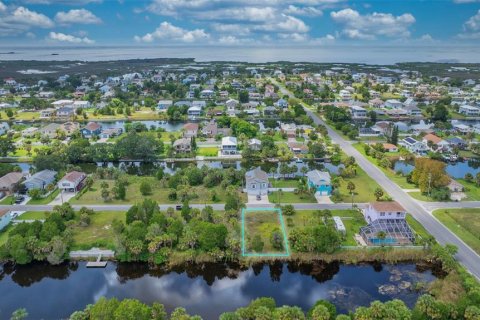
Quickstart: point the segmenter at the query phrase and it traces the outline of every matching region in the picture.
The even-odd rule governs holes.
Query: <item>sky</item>
[[[200,46],[267,46],[271,45],[292,46],[326,46],[332,44],[391,45],[478,45],[480,41],[480,0],[359,0],[170,0],[0,0],[0,46],[16,45],[49,46],[55,45],[78,46],[126,45],[165,46],[179,45]]]

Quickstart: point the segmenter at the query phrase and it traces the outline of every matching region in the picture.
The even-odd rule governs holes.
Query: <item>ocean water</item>
[[[247,47],[183,46],[170,47],[154,46],[80,46],[16,47],[0,46],[0,60],[36,60],[47,61],[56,60],[63,61],[67,60],[98,61],[155,58],[194,58],[198,61],[233,61],[259,63],[280,61],[303,62],[386,64],[393,64],[399,62],[450,62],[473,63],[480,62],[480,46],[404,46],[359,46],[352,45],[346,46],[336,45],[332,46]]]

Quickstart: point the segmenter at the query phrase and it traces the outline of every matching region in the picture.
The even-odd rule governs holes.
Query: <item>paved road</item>
[[[317,125],[325,125],[333,142],[337,143],[346,154],[355,158],[359,166],[374,180],[381,186],[425,227],[427,231],[435,237],[439,243],[444,244],[450,243],[458,247],[457,260],[465,266],[469,272],[480,280],[480,256],[440,222],[429,212],[424,207],[425,203],[420,203],[412,198],[396,184],[392,181],[379,169],[359,153],[352,145],[333,130],[304,104],[303,105],[304,109]],[[277,83],[282,93],[292,97],[295,95],[281,86]],[[457,207],[455,203],[435,203],[441,208],[445,207],[449,205]],[[461,202],[458,207],[467,207],[468,202]],[[471,202],[472,207],[478,207],[480,203]],[[433,208],[433,205],[428,208]]]

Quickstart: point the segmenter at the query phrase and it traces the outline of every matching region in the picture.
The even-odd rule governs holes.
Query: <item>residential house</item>
[[[58,100],[51,103],[52,104],[54,108],[58,109],[59,108],[70,106],[70,108],[73,104],[74,102],[73,100],[69,100],[63,99],[65,100]]]
[[[465,149],[467,147],[468,143],[463,139],[459,137],[453,137],[445,140],[450,144],[451,148],[455,147],[461,150]]]
[[[363,211],[364,217],[368,224],[368,225],[360,228],[360,234],[367,245],[405,245],[413,243],[415,239],[414,234],[406,221],[407,214],[405,209],[396,201],[385,201],[383,202],[374,202],[369,204]],[[383,237],[379,235],[383,233]]]
[[[160,100],[157,104],[157,109],[158,107],[159,111],[166,112],[170,106],[171,107],[173,105],[173,101],[171,100]]]
[[[73,107],[76,109],[79,108],[84,109],[89,108],[91,107],[91,103],[88,101],[76,101],[73,103]]]
[[[6,122],[0,122],[0,135],[5,135],[3,134],[7,133],[10,128],[9,124]]]
[[[101,131],[100,136],[101,139],[108,139],[113,137],[118,136],[122,134],[123,130],[122,128],[109,128]]]
[[[428,150],[429,149],[426,143],[422,141],[417,140],[412,137],[407,137],[401,141],[400,140],[399,145],[403,146],[408,150],[413,153],[421,154],[425,154]]]
[[[383,149],[387,152],[392,152],[390,153],[398,152],[398,147],[393,144],[389,143],[383,143]]]
[[[404,109],[406,112],[406,114],[412,117],[420,117],[422,116],[422,112],[421,109],[415,106],[405,106]]]
[[[39,130],[37,127],[28,127],[21,132],[22,136],[22,137],[29,138],[34,136]]]
[[[234,117],[239,112],[237,109],[237,108],[239,104],[238,100],[232,99],[230,99],[226,101],[226,107],[227,115],[230,116]]]
[[[68,119],[74,116],[75,114],[75,109],[71,107],[62,107],[56,110],[56,116],[57,118]]]
[[[428,134],[423,137],[423,141],[430,149],[431,150],[437,152],[444,152],[449,150],[449,144],[448,142],[433,134]]]
[[[202,128],[202,134],[206,136],[211,138],[215,137],[218,133],[218,126],[216,122],[215,121],[211,121]]]
[[[401,109],[403,107],[403,103],[401,101],[394,99],[387,99],[385,103],[385,107],[393,109]]]
[[[60,129],[64,131],[67,135],[71,135],[75,132],[80,129],[80,124],[76,122],[66,122],[61,125]]]
[[[41,136],[45,136],[51,139],[52,139],[56,138],[58,134],[58,130],[61,130],[61,125],[56,123],[51,123],[46,126],[38,130]]]
[[[81,190],[83,188],[84,184],[83,184],[86,177],[87,177],[86,173],[77,171],[72,171],[68,173],[58,182],[58,188],[62,190],[64,192],[77,192]]]
[[[288,141],[287,143],[289,150],[293,152],[295,154],[307,154],[308,152],[308,148],[305,144],[293,141]]]
[[[315,192],[319,192],[319,195],[326,196],[330,196],[332,192],[331,179],[329,172],[325,171],[313,170],[306,173],[307,181],[309,187],[315,189]]]
[[[358,106],[351,106],[350,110],[352,114],[352,118],[366,118],[367,116],[367,111],[365,108]]]
[[[47,108],[47,109],[42,110],[41,109],[39,118],[42,119],[49,119],[55,115],[55,109],[51,108]]]
[[[469,116],[473,117],[474,116],[479,116],[480,114],[480,108],[474,107],[476,106],[465,105],[461,105],[458,112],[461,114],[463,114],[468,117]]]
[[[44,171],[37,172],[24,182],[24,184],[28,190],[36,189],[40,189],[43,190],[49,185],[54,183],[57,173],[56,171],[48,170],[42,170]]]
[[[198,123],[188,123],[183,126],[183,130],[184,130],[183,136],[187,138],[196,137],[198,134],[199,127]]]
[[[245,173],[245,180],[246,192],[250,195],[268,195],[269,182],[267,173],[258,167]]]
[[[89,122],[85,127],[80,130],[83,137],[86,138],[90,138],[94,136],[99,136],[102,131],[102,127],[99,123],[95,122]]]
[[[10,172],[0,178],[0,192],[3,192],[7,194],[11,194],[15,192],[15,190],[24,177],[24,175],[20,172]]]
[[[274,105],[282,109],[287,109],[288,107],[288,101],[284,99],[279,99]]]
[[[190,117],[197,117],[201,116],[202,110],[202,108],[198,106],[193,106],[189,108],[188,107],[187,114]]]
[[[191,138],[181,138],[179,139],[178,139],[174,142],[173,147],[176,153],[187,153],[192,151],[191,146]]]
[[[261,141],[259,139],[253,138],[248,140],[248,148],[252,150],[257,151],[261,150]]]
[[[8,226],[13,219],[14,217],[14,213],[9,209],[0,209],[0,231],[4,229],[7,225]]]
[[[221,143],[221,154],[224,155],[233,155],[237,154],[237,145],[238,147],[237,139],[236,137],[228,136],[227,137],[223,137]]]

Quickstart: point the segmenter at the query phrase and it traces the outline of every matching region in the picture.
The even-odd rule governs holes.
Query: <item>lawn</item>
[[[477,208],[473,209],[443,209],[434,211],[433,215],[438,219],[449,229],[459,237],[475,251],[480,255],[480,209]]]
[[[480,187],[479,187],[473,182],[467,182],[466,180],[462,179],[456,179],[456,181],[462,184],[465,188],[465,192],[467,196],[467,198],[463,200],[474,201],[479,201],[480,199]]]
[[[0,246],[4,245],[8,239],[10,231],[13,229],[12,226],[12,224],[8,224],[4,229],[0,231]]]
[[[397,175],[392,169],[389,169],[383,168],[377,165],[377,159],[374,158],[370,156],[367,156],[364,150],[362,145],[358,143],[352,145],[368,160],[373,164],[379,168],[388,178],[394,182],[400,187],[403,189],[413,189],[417,188],[414,184],[408,183],[405,177],[401,175]]]
[[[278,191],[274,191],[274,192],[269,193],[268,198],[271,203],[275,203],[279,202],[284,204],[293,203],[317,203],[316,199],[313,195],[309,193],[303,194],[297,194],[293,192]]]
[[[12,195],[4,197],[0,202],[0,205],[9,205],[13,204],[14,198],[15,197],[11,196]]]
[[[38,199],[39,200],[32,199],[26,204],[31,205],[44,205],[48,204],[56,198],[60,191],[58,188],[51,193],[51,194],[44,198]]]
[[[28,211],[15,218],[18,220],[42,220],[46,219],[46,212],[42,211]]]
[[[149,177],[129,176],[129,184],[127,187],[126,196],[125,200],[114,199],[112,193],[112,189],[114,185],[114,180],[99,180],[95,181],[91,189],[83,194],[79,199],[75,197],[70,200],[70,204],[104,204],[105,202],[101,196],[101,190],[100,186],[103,181],[106,181],[109,185],[110,195],[112,199],[107,202],[111,204],[130,204],[141,201],[145,198],[149,198],[161,203],[172,204],[181,202],[178,200],[171,201],[168,197],[170,190],[168,187],[162,185],[162,183],[153,177]],[[189,195],[196,195],[197,197],[191,200],[190,203],[204,204],[205,203],[225,203],[225,189],[220,187],[208,188],[201,186],[194,187],[189,187]],[[152,194],[145,196],[142,195],[140,191],[140,185],[142,181],[147,181],[151,186]],[[212,192],[215,192],[217,201],[212,201]],[[246,203],[246,195],[241,194],[242,200]]]
[[[91,215],[91,220],[90,225],[86,227],[82,227],[78,225],[74,226],[73,229],[74,249],[87,249],[93,247],[110,248],[114,247],[113,231],[111,227],[112,221],[115,219],[125,221],[125,212],[109,211],[99,211]]]
[[[365,173],[362,169],[358,167],[357,170],[357,174],[355,177],[346,179],[339,179],[341,180],[339,189],[342,196],[342,202],[352,202],[350,192],[347,188],[348,182],[351,181],[355,186],[353,202],[358,203],[364,203],[369,202],[376,201],[374,194],[375,189],[380,186],[376,182]]]
[[[219,147],[199,147],[196,152],[197,155],[200,156],[211,157],[218,156]]]
[[[408,192],[408,194],[413,198],[422,201],[428,202],[432,202],[436,201],[427,195],[422,193],[418,191],[414,191],[416,192]]]
[[[254,237],[259,236],[264,244],[263,249],[257,253],[261,254],[280,253],[286,253],[285,243],[283,239],[283,233],[278,211],[274,210],[261,210],[257,211],[251,210],[244,210],[245,242],[245,253],[251,253],[255,252],[252,246],[252,241]],[[274,231],[279,231],[282,236],[282,241],[283,249],[274,248],[271,242],[272,235]]]
[[[271,184],[273,188],[297,188],[299,179],[274,179],[270,178],[269,181]]]
[[[414,232],[415,232],[417,240],[419,238],[427,238],[431,235],[426,230],[411,214],[407,214],[406,220],[409,225]]]

